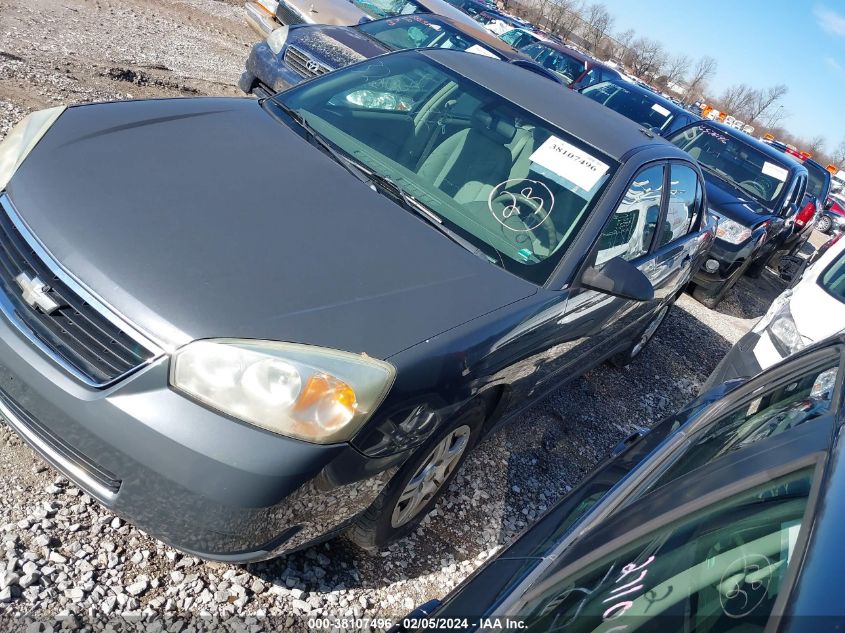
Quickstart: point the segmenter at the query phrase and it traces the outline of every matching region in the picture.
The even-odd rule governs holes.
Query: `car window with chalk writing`
[[[706,631],[710,633],[762,633],[783,586],[787,571],[801,559],[795,549],[801,528],[806,522],[806,511],[815,470],[810,468],[782,477],[666,523],[642,536],[622,537],[623,544],[606,554],[598,543],[580,550],[591,550],[569,562],[566,557],[552,566],[527,594],[513,615],[526,623],[523,632],[564,631],[568,633],[596,633],[600,631]]]

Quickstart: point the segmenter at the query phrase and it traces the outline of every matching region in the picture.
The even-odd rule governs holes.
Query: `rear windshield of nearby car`
[[[808,172],[808,179],[807,192],[823,202],[826,196],[830,178],[829,171],[805,161],[804,165]]]
[[[540,39],[530,33],[521,29],[513,29],[500,36],[501,39],[515,48],[519,49],[530,44],[537,42]]]
[[[674,111],[653,97],[612,82],[602,82],[584,89],[581,93],[589,98],[604,105],[643,126],[648,129],[653,128],[661,131],[667,128],[674,117]]]
[[[567,83],[571,83],[576,79],[585,71],[586,67],[584,62],[555,49],[538,42],[520,50],[544,67],[560,75]]]
[[[450,25],[431,20],[425,15],[419,15],[405,16],[369,22],[357,27],[363,32],[376,39],[391,50],[397,50],[413,48],[441,48],[463,50],[489,56],[502,57],[471,37],[454,28]]]
[[[845,302],[845,252],[840,254],[839,258],[832,263],[823,274],[819,283],[823,289],[841,302]]]
[[[418,13],[428,13],[428,10],[412,0],[352,0],[355,5],[366,13],[371,17],[376,19]]]
[[[689,153],[706,172],[717,177],[770,208],[775,207],[774,203],[782,194],[789,180],[789,169],[785,163],[780,162],[749,144],[721,130],[702,124],[686,128],[674,136],[669,137],[670,142]]]
[[[535,283],[544,284],[590,213],[616,166],[613,160],[488,89],[420,55],[389,55],[331,73],[318,81],[302,84],[278,96],[322,137],[369,170],[389,179],[393,185],[426,207],[432,218],[480,250],[489,261]],[[421,212],[418,207],[383,182],[377,189],[406,209]]]

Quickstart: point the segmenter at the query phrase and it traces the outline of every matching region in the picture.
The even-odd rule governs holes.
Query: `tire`
[[[357,545],[368,552],[376,552],[390,543],[403,537],[413,530],[429,512],[462,465],[467,455],[478,441],[486,414],[486,403],[482,400],[477,400],[454,418],[418,448],[393,477],[371,506],[357,518],[346,535]],[[408,499],[407,491],[413,487],[415,481],[418,488],[436,485],[433,489],[424,494]],[[460,453],[448,460],[448,446],[456,447],[458,442],[463,442]],[[438,460],[449,461],[447,470],[437,465]]]
[[[816,222],[816,229],[823,233],[828,234],[832,227],[832,222],[830,218],[822,214]]]
[[[629,347],[629,348],[610,357],[609,362],[613,365],[620,368],[628,365],[637,357],[653,338],[655,334],[664,321],[672,305],[668,304],[661,308],[648,324],[638,337]]]
[[[759,278],[767,267],[770,258],[766,257],[762,257],[753,261],[748,265],[745,268],[744,274],[749,277],[755,279]]]

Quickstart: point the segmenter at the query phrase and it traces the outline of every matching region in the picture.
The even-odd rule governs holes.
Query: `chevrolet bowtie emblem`
[[[26,273],[22,273],[14,278],[23,291],[22,299],[31,307],[40,310],[46,314],[50,314],[59,308],[60,304],[58,303],[48,295],[49,287],[44,284],[37,276],[33,278],[28,277]]]

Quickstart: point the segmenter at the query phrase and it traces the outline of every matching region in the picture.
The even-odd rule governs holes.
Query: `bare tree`
[[[614,21],[613,17],[609,12],[606,6],[600,3],[590,4],[583,17],[586,24],[585,32],[584,36],[591,51],[596,52],[612,26]]]
[[[547,28],[552,32],[557,34],[565,39],[571,34],[572,26],[573,16],[578,17],[581,9],[581,0],[550,0],[548,7],[548,12],[546,18]],[[562,34],[566,31],[566,35]]]
[[[578,28],[583,21],[581,15],[584,9],[584,4],[583,0],[560,0],[563,6],[565,5],[566,10],[562,12],[557,22],[555,33],[565,41],[569,40],[574,31]]]
[[[691,65],[691,60],[688,56],[681,54],[670,57],[664,66],[663,71],[667,85],[671,83],[676,84],[682,82]]]
[[[845,164],[845,140],[842,140],[837,146],[832,155],[832,159],[833,163],[839,166]]]
[[[716,71],[718,66],[717,62],[713,57],[707,56],[702,56],[696,63],[693,68],[688,84],[686,99],[689,102],[694,100],[704,92],[707,82]]]
[[[776,104],[787,94],[789,90],[788,86],[781,84],[773,86],[756,91],[755,97],[749,107],[748,119],[749,123],[753,123],[759,119],[766,111],[771,109]],[[770,111],[770,116],[775,117],[780,112],[776,110],[773,115]],[[776,123],[769,121],[768,125],[771,126]]]
[[[752,104],[756,100],[758,91],[744,83],[730,85],[716,102],[720,110],[724,111],[738,118],[743,119],[748,117],[750,113]]]
[[[666,54],[661,43],[659,41],[644,37],[640,37],[633,41],[629,51],[627,62],[629,64],[634,75],[642,79],[646,79],[659,75],[662,67],[666,62]]]
[[[803,149],[815,157],[821,156],[824,152],[824,148],[826,144],[825,137],[818,135],[802,143]]]

